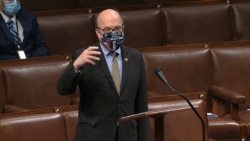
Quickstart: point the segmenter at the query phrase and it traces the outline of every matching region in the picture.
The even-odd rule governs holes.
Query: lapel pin
[[[128,60],[128,58],[124,58],[124,61],[127,62]]]

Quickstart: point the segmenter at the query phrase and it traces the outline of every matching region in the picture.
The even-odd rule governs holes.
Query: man
[[[148,111],[144,64],[142,55],[136,50],[123,45],[122,44],[124,37],[123,29],[124,29],[122,18],[116,10],[106,9],[97,16],[96,23],[96,34],[100,42],[94,46],[90,46],[85,49],[80,49],[73,54],[73,60],[64,73],[58,81],[57,86],[58,92],[63,95],[75,92],[77,84],[78,85],[81,93],[79,107],[79,116],[76,134],[76,141],[149,141],[149,126],[148,119],[144,118],[123,122],[117,122],[121,117],[143,112]],[[115,71],[112,67],[117,66],[116,61],[118,61],[119,70]],[[118,78],[114,76],[114,72],[119,74]]]
[[[0,0],[0,6],[1,10],[0,15],[1,13],[0,20],[0,60],[20,59],[24,59],[26,58],[44,56],[48,55],[48,50],[46,45],[41,35],[37,20],[35,15],[27,11],[22,10],[20,4],[21,3],[17,0]]]

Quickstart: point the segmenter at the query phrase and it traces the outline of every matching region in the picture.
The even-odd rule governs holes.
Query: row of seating
[[[160,67],[171,85],[182,93],[195,93],[200,92],[204,93],[206,101],[206,106],[202,109],[207,112],[211,112],[217,115],[217,118],[210,118],[206,119],[208,126],[208,137],[218,140],[236,140],[245,139],[250,137],[250,115],[249,111],[250,105],[250,100],[249,96],[250,90],[250,41],[242,41],[238,42],[230,42],[203,44],[180,45],[156,47],[140,49],[143,54],[145,63],[147,78],[147,90],[149,99],[161,96],[176,95],[170,91],[154,73],[154,69],[156,66]],[[69,63],[70,59],[70,55],[54,55],[52,56],[22,60],[13,60],[0,62],[0,108],[3,115],[12,112],[21,112],[43,108],[50,107],[79,104],[79,93],[77,90],[74,94],[67,96],[60,96],[56,91],[56,82],[62,72]],[[150,101],[149,106],[151,110],[173,109],[177,107],[188,107],[182,103],[184,102],[162,101],[157,100],[156,103]],[[196,132],[200,132],[199,128]],[[189,116],[184,118],[189,119]]]
[[[133,48],[144,48],[149,47],[182,44],[202,43],[221,42],[239,40],[250,40],[250,29],[249,25],[250,21],[250,2],[248,1],[231,3],[219,2],[205,2],[200,3],[188,2],[175,5],[153,5],[117,7],[119,9],[124,20],[125,30],[125,41],[123,43]],[[71,53],[79,48],[86,47],[91,44],[96,42],[97,40],[95,33],[95,23],[94,23],[96,14],[102,9],[95,8],[91,9],[65,10],[41,12],[36,12],[40,29],[47,44],[51,55],[60,54]]]
[[[185,1],[183,0],[125,0],[104,0],[106,1],[98,0],[35,0],[37,1],[22,0],[21,3],[22,7],[25,9],[32,11],[38,11],[53,10],[72,9],[84,8],[103,7],[120,6],[135,5],[139,5],[149,3],[164,3],[168,2]],[[200,0],[195,0],[198,1]]]
[[[64,54],[62,55],[57,55],[39,58],[35,58],[24,60],[15,60],[1,61],[0,64],[1,72],[0,79],[0,113],[5,113],[23,111],[48,107],[60,106],[65,105],[73,105],[78,103],[74,95],[72,96],[60,96],[57,92],[55,84],[57,80],[69,63],[71,58],[71,54]]]
[[[230,42],[225,44],[215,43],[204,45],[199,44],[193,45],[182,45],[170,47],[162,47],[149,49],[145,49],[143,53],[146,64],[147,80],[148,80],[147,87],[149,95],[165,95],[172,92],[153,74],[154,67],[159,66],[165,74],[170,84],[182,93],[204,91],[207,95],[207,111],[216,114],[219,118],[208,118],[209,137],[219,140],[237,140],[249,138],[250,124],[250,114],[249,110],[250,106],[250,61],[250,50],[249,41],[247,42]]]
[[[75,137],[75,132],[77,123],[78,115],[78,105],[71,106],[64,106],[49,108],[45,108],[37,110],[30,110],[30,111],[6,114],[0,116],[0,140],[3,141],[35,141],[74,141]],[[149,99],[151,104],[149,106],[150,112],[157,113],[162,113],[163,109],[166,115],[162,117],[164,130],[160,132],[155,132],[155,129],[159,129],[158,116],[156,119],[152,116],[149,120],[150,120],[151,137],[151,141],[164,141],[159,139],[159,133],[164,132],[164,140],[165,141],[182,140],[189,138],[190,141],[199,141],[203,138],[202,127],[198,119],[188,105],[184,102],[180,100],[178,96],[172,96],[170,97],[164,97],[165,100],[168,100],[172,102],[176,101],[180,104],[170,109],[157,108],[161,105],[166,105],[162,99],[162,97],[153,98]],[[206,106],[204,98],[199,98],[199,93],[186,94],[186,96],[191,98],[194,100],[190,100],[201,116],[206,122],[206,113],[205,106]],[[194,126],[192,131],[187,128],[190,126]],[[184,116],[189,117],[184,120],[182,119]],[[204,135],[207,140],[207,134],[204,134]],[[207,124],[205,124],[205,129],[207,129]],[[157,101],[160,98],[161,102]]]
[[[0,140],[3,141],[17,141],[15,140],[24,141],[74,141],[74,136],[77,123],[78,115],[77,111],[78,107],[76,106],[61,106],[63,107],[46,108],[19,113],[8,114],[0,116]]]
[[[249,112],[250,104],[250,72],[250,41],[231,41],[236,40],[250,40],[249,20],[250,21],[249,11],[250,1],[243,0],[230,3],[218,2],[185,3],[176,5],[152,5],[119,7],[125,23],[125,44],[137,49],[143,53],[144,59],[146,65],[148,96],[149,99],[158,97],[173,96],[173,92],[168,89],[154,73],[153,71],[156,66],[160,67],[167,77],[171,85],[182,93],[199,93],[205,101],[206,106],[197,106],[200,102],[192,102],[197,107],[201,107],[200,112],[203,116],[206,112],[214,112],[219,117],[206,119],[206,116],[203,117],[207,124],[206,132],[209,139],[224,141],[229,141],[250,140],[250,116]],[[21,118],[27,119],[23,114],[32,110],[37,110],[43,108],[70,105],[77,105],[79,101],[79,93],[78,91],[71,95],[67,96],[60,96],[56,91],[55,85],[58,78],[71,60],[71,53],[75,50],[81,47],[85,47],[90,44],[96,42],[94,22],[96,13],[103,9],[94,9],[63,10],[57,11],[37,12],[39,25],[52,56],[22,60],[0,61],[0,119],[5,119],[0,122],[0,133],[13,133],[12,135],[6,134],[0,135],[0,140],[12,141],[3,137],[13,136],[12,140],[16,140],[15,136],[16,132],[8,132],[14,129],[7,130],[4,125],[10,126],[7,121],[17,121],[16,117],[12,120],[7,118],[19,111]],[[191,109],[187,109],[186,103],[182,101],[162,101],[158,99],[150,101],[149,106],[150,110],[161,110],[166,109],[171,111],[176,108],[185,109],[181,114],[175,113],[174,117],[168,116],[165,117],[166,124],[164,134],[168,135],[168,140],[186,140],[192,136],[192,141],[200,141],[201,135],[201,129],[197,126],[192,131],[186,129],[187,125],[194,122],[198,125],[197,121],[192,113],[186,114]],[[182,127],[183,129],[178,137],[173,132]],[[184,118],[189,120],[184,123],[180,121]],[[22,123],[28,120],[21,120]],[[176,123],[170,126],[169,123]],[[155,128],[152,124],[150,128]]]

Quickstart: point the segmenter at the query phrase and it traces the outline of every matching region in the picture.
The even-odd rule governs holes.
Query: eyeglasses
[[[99,29],[105,33],[111,32],[115,31],[116,32],[122,31],[124,27],[125,26],[118,26],[114,28],[112,28],[106,27],[102,29],[103,28],[97,27],[97,29]]]

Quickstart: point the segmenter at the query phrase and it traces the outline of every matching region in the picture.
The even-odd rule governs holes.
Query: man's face
[[[0,4],[1,8],[3,8],[6,2],[14,2],[15,1],[20,2],[20,0],[0,0]]]
[[[1,1],[4,6],[6,2],[16,2],[14,1],[20,2],[20,0],[1,0]]]
[[[100,40],[101,40],[103,32],[104,33],[115,31],[119,31],[123,32],[123,25],[122,20],[120,16],[116,14],[105,13],[101,15],[100,14],[98,21],[98,25],[96,26],[98,26],[96,30],[96,33],[99,39]]]
[[[18,0],[1,0],[2,4],[1,5],[1,9],[8,17],[12,17],[18,13],[21,8],[20,3],[20,1]]]

